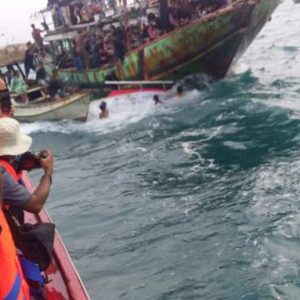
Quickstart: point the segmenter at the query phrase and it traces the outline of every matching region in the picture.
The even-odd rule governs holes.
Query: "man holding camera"
[[[9,207],[21,209],[33,213],[39,213],[43,207],[47,199],[52,181],[53,163],[52,153],[47,150],[43,151],[43,155],[35,156],[35,159],[38,160],[40,166],[44,171],[39,184],[34,192],[30,193],[23,185],[19,183],[19,176],[14,167],[17,157],[28,151],[32,143],[31,137],[21,133],[19,122],[11,118],[3,117],[0,120],[0,172],[3,176],[3,194],[4,204],[9,205]]]

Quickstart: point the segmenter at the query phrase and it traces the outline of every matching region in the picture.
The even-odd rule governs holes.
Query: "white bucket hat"
[[[28,151],[32,143],[32,138],[29,136],[21,133],[20,126],[19,122],[11,118],[5,117],[0,119],[0,156],[9,155],[13,156],[14,155],[18,155]]]

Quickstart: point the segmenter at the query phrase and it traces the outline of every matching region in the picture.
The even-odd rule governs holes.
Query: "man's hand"
[[[43,168],[45,173],[46,174],[52,176],[53,170],[53,156],[50,150],[43,150],[42,152],[41,150],[40,160],[41,168]]]
[[[41,178],[40,184],[37,187],[28,203],[24,206],[24,210],[34,213],[39,213],[42,209],[47,199],[52,181],[53,163],[53,156],[50,150],[43,150],[40,154],[40,164],[42,168],[43,168],[45,173]]]

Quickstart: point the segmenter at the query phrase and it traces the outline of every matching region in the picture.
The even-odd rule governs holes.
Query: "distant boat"
[[[81,70],[77,70],[73,67],[65,68],[58,65],[60,78],[67,82],[84,87],[98,87],[113,74],[117,74],[118,80],[178,80],[187,75],[198,73],[205,73],[216,79],[224,78],[233,63],[238,60],[271,17],[281,0],[239,0],[227,5],[213,12],[197,18],[188,24],[167,33],[158,38],[128,52],[122,63],[106,65],[100,68]],[[54,31],[49,31],[45,37],[45,41],[49,42],[52,54],[55,54],[57,44],[61,45],[66,53],[73,53],[74,44],[73,40],[78,36],[78,27],[72,27],[66,28],[61,28]],[[90,24],[83,24],[82,27],[91,28],[99,25],[95,22]],[[50,73],[55,66],[50,62],[45,62]],[[112,24],[116,20],[112,15],[111,20],[105,20],[107,24]],[[129,19],[129,23],[134,20]]]
[[[91,97],[89,93],[82,92],[78,92],[65,97],[64,97],[59,100],[54,100],[46,96],[41,99],[35,100],[30,101],[28,104],[24,104],[16,102],[12,98],[14,109],[14,118],[20,121],[29,122],[45,120],[50,121],[56,121],[64,119],[76,120],[81,121],[86,121]]]
[[[58,100],[52,98],[43,91],[46,89],[35,84],[28,87],[26,92],[29,102],[25,104],[20,102],[20,96],[11,94],[11,99],[14,109],[14,117],[20,121],[30,122],[35,121],[42,120],[55,121],[65,119],[84,121],[87,119],[89,104],[90,104],[91,96],[89,93],[80,91],[71,94]],[[3,70],[18,70],[25,80],[24,72],[21,66],[24,60],[26,48],[24,44],[16,44],[0,48],[0,67]]]
[[[47,282],[45,285],[45,299],[70,300],[90,300],[89,296],[79,275],[70,257],[68,252],[63,243],[57,231],[55,232],[53,259],[45,272],[47,278]],[[50,217],[44,209],[38,214],[25,213],[25,222],[33,224],[40,223],[52,223]],[[25,172],[22,177],[22,182],[29,191],[33,191],[33,186],[28,176]]]
[[[292,0],[295,1],[293,2],[297,4],[300,3],[300,0]]]

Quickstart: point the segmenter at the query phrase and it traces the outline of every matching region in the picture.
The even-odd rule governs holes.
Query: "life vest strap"
[[[21,289],[21,278],[18,273],[17,276],[16,276],[14,284],[9,293],[4,299],[5,300],[15,300],[17,299]]]
[[[41,273],[40,269],[38,265],[31,262],[25,259],[24,257],[20,256],[19,258],[22,268],[25,278],[28,280],[34,281],[41,284],[42,285],[44,285],[45,281]]]

